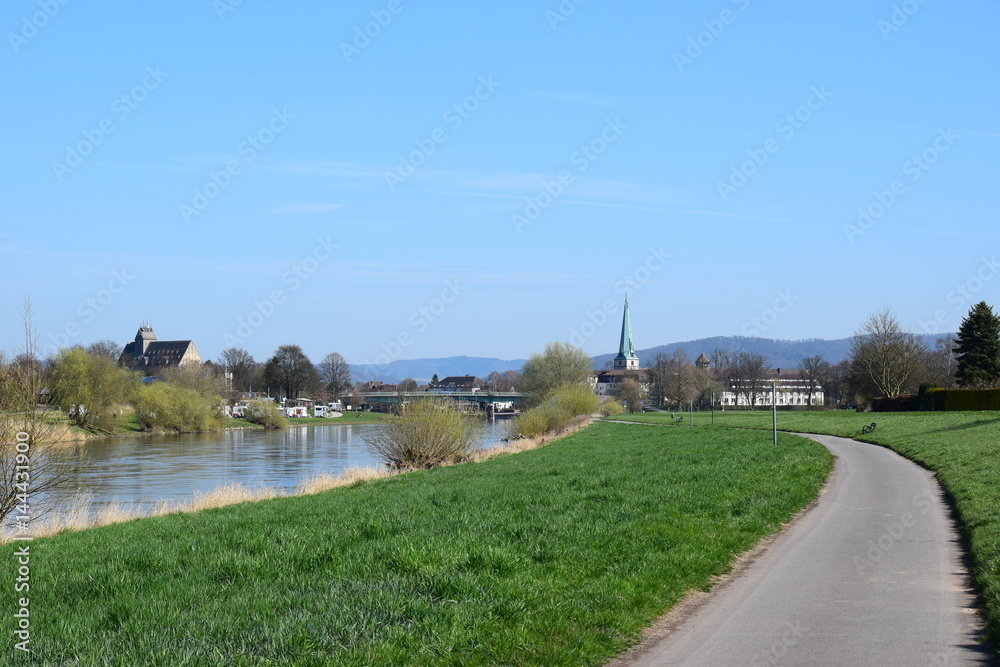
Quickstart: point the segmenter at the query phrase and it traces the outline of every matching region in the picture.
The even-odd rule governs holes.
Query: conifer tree
[[[992,308],[983,301],[973,306],[959,328],[955,352],[959,354],[956,376],[958,385],[964,388],[986,388],[1000,385],[1000,317],[994,314]]]

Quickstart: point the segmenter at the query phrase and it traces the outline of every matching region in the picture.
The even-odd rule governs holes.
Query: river
[[[360,434],[376,425],[344,425],[295,426],[279,430],[238,430],[213,433],[97,439],[88,440],[83,448],[91,464],[72,492],[89,498],[92,510],[115,504],[146,509],[163,501],[171,503],[190,501],[195,495],[211,491],[221,486],[239,483],[254,489],[268,487],[291,493],[304,480],[320,473],[335,474],[350,466],[379,466],[365,448]],[[483,426],[483,447],[493,446],[505,435],[505,420]]]

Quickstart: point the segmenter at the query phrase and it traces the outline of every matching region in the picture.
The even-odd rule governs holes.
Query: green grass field
[[[776,449],[769,435],[751,431],[653,428],[600,423],[542,448],[486,461],[407,474],[323,493],[149,519],[37,540],[31,544],[32,659],[14,651],[12,632],[3,632],[5,664],[132,665],[246,665],[495,664],[597,665],[628,647],[648,624],[692,589],[705,589],[713,576],[726,572],[735,556],[776,530],[814,497],[828,475],[832,460],[822,446],[787,434]],[[16,560],[8,556],[0,567],[7,582],[15,581]],[[9,624],[14,610],[12,585],[6,585]]]
[[[851,411],[807,412],[778,412],[778,427],[783,430],[844,436],[888,447],[934,472],[954,505],[970,553],[972,574],[990,625],[989,636],[994,643],[1000,643],[1000,412],[978,412],[859,413]],[[771,414],[767,412],[728,412],[715,414],[717,426],[760,429],[771,429]],[[669,423],[669,414],[647,413],[618,418],[651,423]],[[707,413],[695,413],[695,432],[706,430],[697,428],[697,424],[707,424],[712,417]],[[873,432],[863,435],[861,427],[872,422],[878,424]],[[669,430],[681,430],[685,428],[674,424]]]

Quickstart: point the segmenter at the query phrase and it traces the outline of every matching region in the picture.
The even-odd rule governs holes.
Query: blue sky
[[[2,7],[4,158],[0,163],[0,252],[4,261],[2,347],[18,337],[17,312],[25,296],[33,299],[43,347],[113,339],[124,344],[147,319],[162,339],[192,338],[205,359],[234,344],[263,360],[283,343],[299,343],[314,360],[336,350],[353,363],[458,355],[524,357],[555,340],[570,340],[593,355],[616,349],[622,299],[629,292],[637,348],[713,335],[757,335],[783,339],[847,337],[871,311],[889,304],[908,328],[927,333],[954,330],[973,302],[998,303],[1000,80],[996,2],[793,2],[613,3],[594,0],[490,3],[201,1],[102,3],[15,0]]]

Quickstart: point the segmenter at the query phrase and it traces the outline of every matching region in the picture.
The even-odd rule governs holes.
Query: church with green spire
[[[632,335],[629,308],[628,296],[626,295],[625,299],[620,344],[619,351],[613,362],[613,370],[638,370],[639,366],[639,360],[636,355]]]
[[[636,355],[632,332],[628,297],[626,294],[623,313],[620,341],[618,354],[609,364],[611,368],[600,371],[593,371],[591,379],[591,385],[598,396],[614,395],[618,383],[626,377],[633,377],[641,383],[644,387],[648,388],[648,370],[639,366],[639,357]]]

